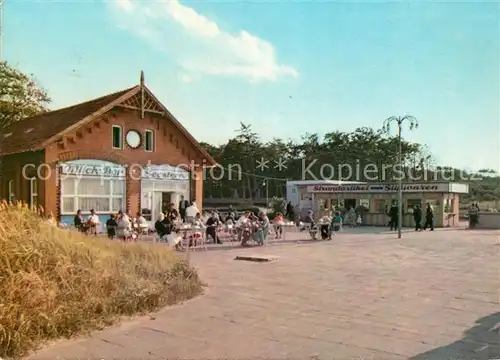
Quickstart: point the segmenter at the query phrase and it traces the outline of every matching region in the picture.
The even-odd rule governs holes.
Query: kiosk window
[[[407,211],[412,211],[415,207],[416,205],[420,205],[418,206],[422,207],[422,200],[420,199],[408,199],[407,202]]]
[[[369,210],[370,206],[370,200],[368,199],[361,199],[360,198],[359,203],[360,206],[365,208]]]
[[[374,201],[374,212],[377,213],[384,213],[387,211],[386,206],[386,201],[382,199],[378,199]]]

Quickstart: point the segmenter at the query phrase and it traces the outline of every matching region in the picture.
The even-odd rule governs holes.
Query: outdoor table
[[[205,231],[204,227],[197,226],[193,225],[183,224],[176,229],[180,232],[183,233],[182,240],[183,241],[186,239],[188,242],[186,247],[186,251],[189,251],[189,243],[193,240],[193,244],[192,248],[194,252],[198,246],[198,240],[190,237],[196,233],[200,233],[201,237],[199,238],[200,242],[200,246],[204,247],[205,250],[207,250]]]
[[[279,240],[285,241],[287,232],[291,229],[294,229],[296,226],[294,222],[279,222],[274,226],[280,226],[282,230],[281,237],[281,239]]]

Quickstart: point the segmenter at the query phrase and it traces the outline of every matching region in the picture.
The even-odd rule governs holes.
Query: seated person
[[[330,236],[330,229],[331,219],[328,215],[324,215],[319,221],[320,228],[320,232],[322,240],[325,240],[329,238]]]
[[[315,227],[315,224],[313,216],[313,211],[311,210],[310,209],[304,219],[305,227],[304,231],[305,230],[309,229],[309,233],[311,237],[312,240],[316,240],[317,230]]]
[[[217,228],[220,224],[218,215],[214,212],[213,212],[208,220],[207,219],[206,226],[206,234],[207,240],[209,236],[213,238],[215,244],[222,244],[222,242],[218,236],[217,233]]]
[[[131,235],[132,225],[129,216],[121,211],[120,210],[116,219],[117,224],[116,231],[116,236],[122,240],[123,241],[130,239]]]
[[[171,205],[170,203],[168,210],[164,213],[165,217],[169,218],[170,220],[175,221],[179,218],[179,214],[177,210],[175,208],[173,202]]]
[[[241,245],[245,245],[248,240],[249,240],[251,232],[250,229],[250,213],[249,211],[245,211],[243,215],[239,218],[235,225],[237,230],[237,240],[243,244]]]
[[[199,212],[194,215],[192,222],[191,220],[193,227],[194,227],[198,228],[203,231],[205,227],[203,223],[201,218],[201,214]],[[193,232],[190,236],[189,243],[189,247],[198,245],[197,244],[197,240],[202,238],[202,232],[196,231],[197,232]]]
[[[170,246],[175,247],[176,250],[182,250],[183,248],[181,241],[181,237],[175,232],[175,227],[170,218],[166,217],[161,213],[155,223],[155,228],[159,241],[167,242]]]
[[[147,220],[144,218],[140,212],[137,215],[136,219],[136,223],[140,231],[143,232],[147,231],[149,227]]]
[[[78,210],[74,218],[74,224],[75,228],[79,231],[84,231],[84,221],[81,210]]]

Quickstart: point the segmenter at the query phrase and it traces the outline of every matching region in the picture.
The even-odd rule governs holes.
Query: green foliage
[[[286,206],[287,204],[285,199],[284,198],[280,198],[275,196],[271,199],[270,204],[271,211],[274,213],[278,213],[279,212],[283,214],[287,213],[286,212]]]
[[[27,75],[16,69],[10,66],[5,62],[0,62],[0,128],[4,128],[9,125],[26,117],[30,117],[38,114],[46,110],[46,106],[50,101],[47,92],[38,86],[32,75]]]
[[[224,178],[218,181],[207,180],[204,185],[204,190],[207,197],[249,199],[249,201],[271,197],[284,198],[286,180],[314,180],[308,172],[303,179],[303,170],[312,164],[311,173],[317,178],[325,177],[335,180],[378,182],[389,182],[396,176],[392,168],[397,162],[397,137],[388,135],[385,131],[364,127],[358,128],[351,132],[332,131],[321,137],[317,134],[305,134],[300,141],[295,141],[276,138],[266,142],[262,141],[258,134],[253,131],[250,125],[241,123],[234,138],[228,140],[225,144],[218,146],[203,144],[209,153],[226,169]],[[461,181],[465,178],[483,179],[468,181],[471,192],[470,196],[461,196],[462,201],[479,200],[500,201],[500,179],[492,169],[482,169],[476,176],[448,166],[436,166],[432,156],[425,145],[403,141],[402,146],[403,170],[421,181]],[[268,167],[262,170],[255,167],[261,158],[267,160]],[[321,175],[321,168],[327,165],[336,172],[331,176],[328,170]],[[358,173],[349,174],[345,165],[362,170]],[[286,167],[280,169],[276,164],[281,159]],[[373,171],[365,172],[361,169],[368,169],[367,165],[377,168]],[[233,172],[227,172],[232,165]],[[242,167],[239,174],[236,169]],[[267,193],[265,184],[267,179]]]

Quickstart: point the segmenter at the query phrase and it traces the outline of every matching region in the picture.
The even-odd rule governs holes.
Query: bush
[[[28,209],[9,206],[4,203],[0,209],[0,328],[0,357],[20,357],[46,340],[68,337],[112,324],[121,316],[147,312],[196,296],[202,292],[202,284],[195,270],[173,252],[161,245],[142,243],[127,244],[98,237],[89,237],[72,231],[60,229],[44,220],[36,213]]]

